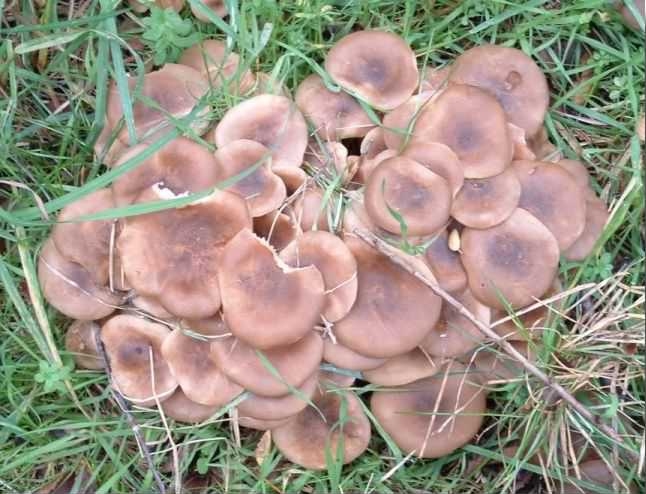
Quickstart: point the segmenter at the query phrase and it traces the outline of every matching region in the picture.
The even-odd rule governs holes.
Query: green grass
[[[356,26],[385,29],[401,34],[413,46],[421,64],[443,66],[469,45],[492,42],[518,47],[533,55],[549,78],[553,98],[547,124],[551,138],[568,157],[583,159],[594,178],[594,188],[612,207],[612,218],[595,253],[586,262],[561,264],[566,288],[588,283],[595,285],[566,301],[574,307],[545,333],[538,364],[621,432],[625,445],[616,445],[560,402],[546,397],[541,384],[531,377],[492,389],[486,425],[473,443],[437,461],[407,460],[375,423],[370,449],[354,463],[341,469],[332,461],[328,472],[309,472],[284,462],[274,447],[259,467],[253,455],[261,433],[243,432],[241,447],[236,446],[226,423],[174,428],[182,473],[207,472],[212,492],[449,492],[462,493],[537,492],[545,477],[558,479],[571,474],[572,456],[563,452],[568,433],[582,432],[600,455],[619,468],[626,483],[643,474],[644,394],[643,363],[644,197],[641,162],[642,144],[634,131],[644,107],[644,35],[626,28],[606,0],[534,1],[471,0],[403,1],[247,0],[227,22],[194,23],[199,34],[227,38],[248,68],[272,73],[292,90],[312,70],[322,74],[323,57],[333,41]],[[0,2],[0,219],[0,238],[5,247],[0,263],[0,491],[27,492],[60,480],[73,472],[88,471],[100,492],[149,492],[154,486],[152,475],[140,457],[130,429],[109,393],[104,374],[87,371],[60,371],[72,361],[62,350],[62,340],[68,321],[43,303],[34,270],[35,258],[57,211],[77,198],[106,185],[145,158],[141,155],[117,171],[107,171],[93,156],[93,145],[103,120],[108,79],[124,84],[126,72],[151,66],[151,47],[130,49],[141,33],[141,16],[107,0],[83,2]],[[159,415],[148,412],[135,413],[167,485],[172,481],[171,455]],[[214,90],[204,103],[212,105],[214,122],[238,97]],[[540,450],[548,452],[538,467],[522,461]],[[516,458],[503,458],[501,449],[516,443],[520,448]],[[143,212],[132,207],[112,211],[113,217]],[[119,29],[127,18],[136,23],[134,28]],[[187,132],[187,120],[178,122],[178,132]],[[641,455],[640,463],[631,459],[626,450]],[[187,7],[181,16],[192,18]],[[163,138],[149,152],[163,145]]]

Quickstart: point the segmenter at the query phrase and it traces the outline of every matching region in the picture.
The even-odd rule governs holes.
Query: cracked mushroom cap
[[[399,156],[385,160],[375,168],[368,178],[364,193],[364,204],[371,219],[380,227],[392,233],[398,234],[402,233],[402,225],[393,212],[397,212],[405,223],[409,234],[416,236],[431,235],[443,227],[449,220],[452,195],[448,182],[439,175],[422,165],[408,158]]]
[[[462,253],[462,262],[466,271],[471,292],[480,301],[490,307],[500,309],[505,307],[504,300],[514,308],[522,307],[528,305],[548,291],[557,273],[559,258],[558,244],[554,236],[539,220],[526,210],[517,208],[507,220],[489,229],[481,230],[467,228],[463,230],[461,239]]]
[[[339,237],[324,231],[308,231],[297,238],[280,252],[280,258],[290,266],[296,268],[313,265],[319,270],[323,278],[326,293],[325,298],[325,303],[322,314],[328,322],[334,322],[345,316],[350,310],[356,299],[357,293],[357,265],[354,257],[347,246]]]
[[[248,229],[244,229],[229,241],[222,254],[218,275],[225,321],[237,338],[258,349],[270,349],[294,343],[310,332],[319,321],[325,302],[325,285],[322,275],[316,267],[291,268],[281,261],[271,246]]]
[[[242,229],[251,227],[251,220],[245,201],[235,194],[224,191],[217,191],[211,195],[183,207],[125,218],[123,229],[117,241],[127,279],[138,293],[156,298],[167,311],[179,317],[190,318],[209,317],[218,311],[221,304],[218,274],[220,258],[225,244]],[[140,196],[139,202],[168,198],[168,190],[158,187],[153,187]]]
[[[178,421],[182,422],[195,424],[203,422],[207,420],[211,417],[220,409],[220,405],[214,405],[210,406],[201,404],[190,400],[179,386],[174,393],[167,398],[161,403],[161,407],[166,416]]]
[[[220,180],[237,180],[224,190],[236,193],[245,199],[249,206],[251,217],[257,217],[270,213],[278,208],[286,197],[286,187],[281,178],[272,172],[270,160],[270,150],[263,145],[251,140],[243,139],[230,143],[219,149],[214,154],[217,164]],[[244,173],[249,174],[241,178],[236,176]],[[248,172],[248,168],[256,167],[253,171]]]
[[[561,251],[567,250],[581,235],[585,227],[586,213],[586,203],[585,190],[578,186],[576,180],[563,168],[557,164],[529,161],[514,161],[512,168],[516,173],[521,186],[521,193],[518,206],[530,212],[550,230],[556,239]]]
[[[436,235],[438,236],[430,243],[425,252],[424,260],[429,267],[436,278],[440,287],[449,292],[459,292],[464,290],[467,286],[467,276],[461,261],[459,253],[454,251],[449,248],[448,235],[445,230]]]
[[[150,406],[155,404],[155,395],[160,402],[169,397],[177,389],[178,383],[166,361],[162,355],[161,348],[165,338],[171,333],[166,326],[148,321],[139,317],[127,315],[118,315],[113,317],[104,324],[101,330],[101,338],[108,356],[114,382],[118,390],[127,399],[142,406]],[[150,355],[152,349],[152,370]]]
[[[418,348],[409,352],[390,358],[384,364],[374,369],[362,371],[363,379],[373,384],[384,386],[401,386],[423,378],[429,377],[437,373],[440,369],[442,363],[439,358],[434,361],[432,357]]]
[[[398,446],[407,453],[415,452],[416,456],[424,458],[436,458],[449,454],[470,441],[480,429],[486,409],[486,394],[463,365],[453,361],[438,373],[430,377],[386,391],[377,390],[373,393],[370,404],[371,411],[382,426]]]
[[[103,369],[104,365],[103,360],[99,353],[97,346],[96,337],[97,332],[100,331],[100,326],[94,321],[87,321],[77,320],[68,328],[65,337],[65,348],[72,356],[77,366],[81,368],[95,370]]]
[[[439,318],[441,307],[441,299],[419,280],[395,264],[386,256],[380,253],[360,239],[347,235],[345,241],[356,259],[358,267],[358,294],[356,302],[346,317],[336,322],[334,330],[338,341],[352,350],[365,356],[377,358],[389,358],[409,351],[417,346]],[[430,279],[434,280],[433,273],[420,261],[410,257],[411,262],[416,262],[417,269]]]
[[[176,328],[165,339],[161,348],[162,354],[185,395],[192,401],[207,406],[222,406],[243,392],[243,388],[230,380],[219,369],[211,356],[211,340],[198,338],[187,335],[181,329]]]
[[[59,252],[70,261],[79,264],[91,274],[97,284],[107,284],[109,279],[110,262],[109,261],[111,236],[113,224],[113,220],[106,220],[74,222],[77,218],[110,209],[114,207],[111,189],[99,189],[78,200],[71,203],[62,209],[58,217],[58,222],[52,230],[51,237]]]
[[[429,332],[419,346],[433,356],[450,358],[461,355],[473,349],[485,339],[485,335],[476,326],[449,304],[445,302],[438,322]],[[460,294],[455,294],[454,298],[466,308],[480,321],[486,325],[490,323],[492,310],[475,299],[468,289]]]
[[[96,284],[91,274],[79,264],[70,261],[61,254],[56,247],[53,240],[49,238],[43,245],[38,259],[38,277],[41,290],[45,299],[60,312],[71,318],[82,320],[91,320],[100,319],[111,314],[121,302],[121,297],[109,290],[107,286]]]
[[[316,408],[308,406],[283,425],[272,430],[273,441],[279,451],[290,461],[311,470],[323,470],[327,467],[326,452],[336,459],[339,446],[343,451],[343,464],[348,464],[358,457],[367,449],[371,434],[370,423],[364,412],[359,399],[351,392],[338,391],[336,392],[317,392],[312,400]]]
[[[325,58],[325,68],[335,82],[351,93],[356,95],[378,110],[390,110],[404,103],[413,93],[417,86],[419,76],[414,53],[405,41],[400,37],[391,33],[370,30],[368,31],[358,31],[347,35],[333,45]]]
[[[283,166],[300,167],[302,162],[308,139],[307,125],[303,116],[294,103],[287,98],[282,96],[265,94],[250,98],[229,109],[215,129],[215,144],[220,148],[231,142],[241,139],[248,139],[256,141],[270,149],[272,153],[272,166]]]
[[[216,159],[208,149],[195,142],[183,137],[177,137],[132,169],[119,177],[112,183],[112,192],[116,206],[123,206],[133,203],[145,190],[158,183],[163,183],[164,187],[177,194],[203,191],[215,186],[220,178]],[[141,144],[131,148],[121,156],[116,165],[118,167],[148,149],[148,144]]]
[[[255,234],[265,240],[278,252],[283,249],[290,243],[296,239],[298,235],[302,234],[300,227],[290,215],[275,211],[259,217],[253,218],[253,230]]]
[[[494,45],[480,45],[467,50],[455,60],[448,80],[453,83],[466,84],[480,88],[495,96],[502,106],[510,122],[526,131],[528,136],[536,134],[542,125],[549,105],[549,90],[546,78],[543,72],[529,56],[517,49]]]
[[[316,133],[324,140],[339,141],[343,139],[361,137],[365,136],[375,125],[359,103],[350,95],[342,91],[338,92],[333,92],[328,89],[320,76],[313,74],[302,81],[295,92],[295,102],[303,114],[311,123]]]
[[[362,355],[339,343],[332,342],[330,338],[324,339],[323,356],[323,360],[339,368],[352,370],[361,371],[377,368],[385,363],[387,359],[369,357]]]
[[[563,256],[568,260],[573,261],[582,261],[593,251],[594,247],[602,234],[609,217],[609,213],[606,205],[604,201],[593,194],[588,194],[586,201],[586,212],[584,229],[580,236],[563,252]]]
[[[453,196],[454,198],[462,186],[464,181],[464,172],[461,164],[456,154],[447,146],[441,143],[429,142],[417,142],[405,148],[401,155],[411,159],[424,166],[446,180],[450,187]]]
[[[451,212],[453,218],[465,226],[473,228],[484,229],[497,225],[509,217],[519,204],[521,193],[521,185],[513,168],[508,168],[500,174],[482,179],[473,179],[465,180],[463,186],[454,199]]]

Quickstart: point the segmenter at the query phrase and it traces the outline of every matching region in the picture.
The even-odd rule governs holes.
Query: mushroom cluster
[[[226,406],[236,406],[240,426],[272,432],[274,443],[287,459],[311,469],[323,469],[331,451],[349,463],[367,448],[372,430],[363,404],[350,389],[356,374],[371,385],[370,411],[384,430],[403,451],[427,458],[443,457],[473,439],[486,415],[486,383],[517,377],[522,368],[493,350],[479,329],[457,309],[445,303],[427,284],[364,241],[358,232],[367,232],[403,249],[399,253],[417,272],[449,293],[474,315],[533,359],[533,344],[555,307],[535,302],[559,292],[558,259],[581,260],[591,252],[608,218],[606,204],[593,193],[585,165],[563,158],[542,129],[549,100],[547,80],[533,60],[519,50],[493,45],[471,47],[445,68],[419,70],[414,52],[399,35],[378,31],[356,31],[340,39],[328,52],[323,70],[302,80],[292,99],[279,82],[244,68],[224,43],[210,39],[186,50],[177,62],[129,81],[134,98],[131,126],[123,125],[125,106],[115,85],[110,89],[104,130],[95,150],[106,165],[124,171],[108,189],[97,190],[63,209],[39,257],[39,277],[45,298],[58,310],[75,321],[67,332],[66,345],[80,367],[101,368],[99,341],[106,351],[114,387],[131,402],[143,406],[160,406],[169,417],[192,424],[204,421]],[[216,126],[209,123],[209,95],[216,88],[239,96],[241,102],[228,109]],[[147,212],[112,220],[88,220],[89,215],[128,205]],[[150,144],[174,130],[179,120],[192,138],[171,136],[161,149]],[[178,206],[159,210],[159,203],[189,197]]]

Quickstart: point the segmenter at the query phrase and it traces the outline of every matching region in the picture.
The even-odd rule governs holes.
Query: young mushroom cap
[[[161,353],[161,347],[165,338],[171,333],[166,326],[148,321],[139,317],[127,315],[118,315],[113,317],[104,324],[101,330],[101,339],[105,347],[116,388],[127,399],[142,406],[150,406],[155,404],[155,398],[162,401],[173,393],[179,384]]]
[[[374,369],[362,371],[363,379],[375,385],[388,386],[401,386],[423,378],[429,377],[437,373],[440,369],[441,362],[438,358],[435,362],[433,358],[424,351],[417,348],[411,351],[391,358],[387,360],[380,366]]]
[[[295,102],[303,114],[311,123],[316,133],[324,140],[339,141],[347,138],[364,137],[375,125],[360,104],[351,96],[344,92],[333,92],[328,89],[320,76],[313,74],[302,81],[295,92]]]
[[[605,202],[592,194],[587,196],[586,205],[586,212],[584,229],[580,236],[563,252],[563,256],[568,260],[573,261],[581,261],[590,254],[602,234],[609,217],[609,213]]]
[[[253,218],[253,230],[255,234],[268,242],[276,251],[280,251],[297,238],[302,232],[299,225],[287,214],[275,211],[259,217]]]
[[[372,396],[370,406],[372,413],[397,445],[407,453],[413,452],[417,456],[424,458],[437,458],[448,454],[470,441],[480,428],[486,411],[486,394],[462,364],[452,361],[438,373],[430,377],[387,391],[375,391]]]
[[[554,236],[539,220],[526,210],[518,208],[504,222],[491,228],[483,230],[465,228],[461,235],[462,261],[466,271],[471,292],[480,301],[490,307],[500,309],[504,308],[506,302],[513,308],[523,307],[530,304],[547,292],[557,273],[559,258],[558,244]]]
[[[308,135],[307,126],[303,116],[293,102],[282,96],[264,94],[250,98],[231,108],[227,111],[215,130],[215,144],[220,148],[233,141],[241,139],[250,139],[262,144],[272,151],[272,166],[283,166],[300,167],[302,162],[307,142]]]
[[[549,90],[546,78],[542,71],[534,61],[520,50],[496,45],[480,45],[467,50],[455,60],[448,80],[453,83],[466,84],[484,89],[496,97],[504,109],[510,122],[524,129],[528,136],[534,135],[542,126],[549,103]]]
[[[414,53],[405,41],[395,34],[379,31],[358,31],[345,36],[333,45],[325,58],[325,68],[334,81],[378,110],[390,110],[405,102],[413,93],[418,83],[419,76]]]
[[[286,187],[281,178],[272,172],[270,162],[270,151],[260,143],[246,139],[242,139],[229,143],[219,149],[214,153],[220,180],[233,180],[242,173],[250,173],[242,178],[238,177],[234,184],[228,185],[225,190],[236,193],[246,199],[252,217],[262,216],[276,210],[286,198]],[[255,170],[248,172],[248,169],[256,166]]]
[[[429,267],[436,278],[440,287],[449,292],[462,292],[467,286],[467,276],[461,261],[459,253],[454,251],[449,248],[448,235],[446,231],[442,231],[432,240],[425,251],[424,260]]]
[[[492,227],[502,222],[509,217],[519,204],[521,193],[521,185],[514,170],[510,167],[497,175],[482,179],[473,179],[465,180],[462,188],[455,198],[452,206],[451,215],[459,222],[465,226],[473,228],[483,229]]]
[[[251,227],[251,220],[245,201],[235,194],[224,191],[217,191],[212,195],[184,207],[126,218],[118,243],[127,279],[137,292],[149,296],[156,297],[167,311],[179,317],[198,318],[208,317],[216,313],[220,307],[220,292],[218,284],[218,272],[220,256],[226,243],[242,229]],[[166,197],[167,190],[159,187],[153,187],[140,196],[140,202],[159,200]]]
[[[580,237],[584,230],[586,217],[586,204],[585,189],[578,186],[574,178],[563,168],[555,164],[529,161],[514,161],[512,168],[516,173],[521,186],[521,193],[518,206],[528,211],[544,224],[555,237],[561,250],[566,250]]]
[[[65,348],[72,356],[77,366],[81,368],[95,370],[104,369],[104,364],[97,348],[96,335],[101,327],[94,321],[75,320],[67,330],[65,336]]]
[[[173,394],[161,402],[161,407],[166,416],[178,421],[182,422],[195,424],[203,422],[207,420],[215,414],[219,409],[221,405],[204,405],[190,400],[179,386]]]
[[[344,317],[350,310],[356,299],[357,293],[357,265],[354,257],[347,246],[339,237],[324,231],[308,231],[297,238],[280,252],[280,258],[288,265],[297,268],[312,265],[318,269],[322,275],[325,287],[325,304],[321,314],[327,321],[334,322]]]
[[[409,158],[424,166],[447,181],[454,197],[462,187],[464,180],[464,170],[456,154],[447,146],[443,144],[434,142],[418,142],[406,147],[402,153],[402,156]]]
[[[449,221],[452,193],[446,180],[426,167],[408,158],[399,156],[385,160],[374,169],[368,179],[364,193],[364,204],[371,219],[380,227],[392,233],[400,234],[403,226],[393,211],[399,214],[406,225],[408,233],[412,235],[430,235],[437,231]]]
[[[376,368],[384,364],[386,360],[382,358],[369,357],[362,355],[339,343],[334,343],[328,338],[324,339],[323,356],[323,360],[339,368],[351,370],[362,371]]]
[[[94,320],[108,316],[115,310],[121,301],[121,297],[113,293],[104,285],[97,285],[91,274],[79,264],[69,261],[59,252],[51,238],[49,238],[43,245],[38,262],[38,277],[41,290],[45,299],[60,312],[71,318],[83,320]]]
[[[427,286],[395,264],[387,257],[357,238],[347,235],[345,241],[356,259],[358,267],[358,294],[356,302],[346,317],[336,322],[334,330],[339,342],[356,352],[369,357],[383,358],[392,357],[411,350],[417,346],[439,318],[442,300],[432,292]],[[423,263],[418,261],[418,270],[434,281],[433,275]]]
[[[336,391],[338,392],[317,392],[312,400],[316,408],[309,406],[293,417],[287,423],[272,430],[273,441],[279,451],[290,461],[311,470],[324,470],[327,466],[327,454],[336,459],[338,448],[342,448],[343,464],[349,464],[367,449],[371,435],[370,423],[364,412],[359,399],[351,392]]]
[[[225,321],[237,338],[258,349],[270,349],[294,343],[311,331],[319,319],[325,303],[325,287],[322,275],[316,267],[291,268],[282,261],[268,243],[255,235],[249,229],[244,229],[227,244],[220,259],[219,278]]]

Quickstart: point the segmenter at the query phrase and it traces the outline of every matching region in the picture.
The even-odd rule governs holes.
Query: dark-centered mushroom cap
[[[490,307],[500,309],[504,308],[503,299],[514,308],[526,306],[545,293],[549,288],[557,273],[559,257],[558,243],[550,231],[535,216],[523,209],[517,208],[506,221],[486,230],[465,228],[461,235],[462,261],[466,271],[471,292],[480,301]]]
[[[127,279],[135,290],[144,295],[156,297],[165,309],[176,316],[190,318],[208,317],[216,313],[220,307],[220,293],[217,276],[219,260],[225,244],[242,229],[251,227],[251,220],[245,201],[235,194],[224,191],[217,192],[188,206],[126,218],[118,241],[118,245]],[[140,202],[162,199],[167,191],[155,186],[141,195]]]
[[[424,259],[435,276],[441,288],[449,292],[461,292],[467,287],[467,277],[458,252],[451,250],[448,243],[448,234],[443,230],[438,236],[433,239],[426,250]]]
[[[165,188],[169,189],[176,194],[187,192],[199,192],[215,186],[219,180],[217,161],[211,152],[205,147],[184,137],[178,137],[167,144],[134,168],[117,178],[112,185],[112,189],[114,200],[117,206],[121,206],[133,203],[143,191],[158,183],[163,183]],[[131,148],[121,156],[115,166],[120,166],[147,149],[149,144],[141,144]]]
[[[334,343],[328,338],[324,340],[323,359],[327,362],[339,368],[353,370],[362,371],[376,368],[384,364],[386,360],[381,358],[368,357],[360,354],[339,343]]]
[[[445,302],[438,322],[428,333],[420,345],[429,355],[440,357],[455,357],[463,354],[473,349],[485,339],[485,335],[471,322],[467,318],[460,314],[458,310]],[[476,300],[470,292],[468,290],[453,296],[482,323],[488,325],[491,319],[491,309]]]
[[[312,401],[318,409],[308,406],[285,424],[276,428],[272,432],[274,443],[278,449],[288,460],[311,470],[322,470],[327,467],[326,452],[334,459],[340,446],[343,450],[343,464],[349,464],[367,449],[371,434],[370,423],[364,412],[359,399],[351,392],[336,391],[338,392],[317,393]],[[345,401],[345,416],[341,417],[342,401]],[[342,447],[340,443],[342,435]]]
[[[449,221],[452,195],[447,181],[424,166],[408,158],[399,156],[385,160],[375,168],[368,179],[364,193],[364,204],[371,219],[379,226],[392,233],[398,234],[402,233],[402,225],[393,212],[398,213],[406,224],[407,230],[411,235],[429,235],[437,231]]]
[[[486,409],[486,394],[463,365],[451,361],[442,371],[430,377],[387,391],[375,391],[372,396],[370,406],[372,413],[398,446],[407,453],[413,452],[418,456],[424,458],[437,458],[448,454],[470,441],[480,428]]]
[[[83,320],[91,320],[103,318],[111,314],[121,302],[121,297],[111,292],[107,286],[96,284],[91,274],[79,264],[69,261],[59,252],[51,237],[44,244],[40,253],[38,263],[38,277],[42,293],[46,300],[59,311],[71,318]]]
[[[463,186],[456,196],[452,206],[451,214],[459,222],[465,226],[480,229],[489,228],[502,222],[509,217],[519,204],[521,193],[521,186],[514,169],[508,168],[500,174],[482,179],[466,179]]]
[[[301,167],[308,137],[307,126],[303,116],[293,102],[286,97],[265,94],[250,98],[228,110],[216,128],[215,133],[215,144],[220,148],[233,141],[241,139],[250,139],[262,144],[271,150],[273,159],[272,166],[284,166]]]
[[[354,257],[344,242],[338,237],[330,233],[322,231],[307,231],[282,250],[279,257],[289,265],[296,268],[312,265],[319,270],[323,278],[326,293],[324,306],[322,314],[327,321],[334,322],[345,316],[349,311],[356,300],[357,292],[357,265]]]
[[[178,384],[161,352],[161,347],[165,338],[171,333],[166,326],[148,321],[139,317],[127,315],[118,315],[113,317],[104,324],[101,330],[101,339],[105,347],[115,385],[120,393],[129,400],[143,406],[155,405],[155,396],[161,402],[175,391]],[[151,367],[151,353],[152,355],[152,370]]]
[[[417,348],[409,352],[390,358],[384,364],[374,369],[362,371],[363,379],[373,384],[384,386],[397,386],[404,385],[423,378],[432,376],[440,370],[441,360],[433,358],[425,352]]]
[[[297,238],[298,235],[302,234],[300,227],[290,215],[276,211],[253,219],[253,230],[255,234],[268,242],[276,251],[280,251]]]
[[[220,259],[219,280],[225,321],[235,336],[256,348],[267,349],[288,345],[295,342],[310,332],[319,320],[325,301],[325,287],[322,275],[316,267],[291,268],[280,260],[271,246],[245,228],[227,244]]]
[[[529,136],[535,134],[543,123],[549,102],[549,90],[546,78],[542,71],[534,61],[520,50],[496,45],[480,45],[467,50],[455,60],[449,79],[453,83],[466,84],[484,89],[496,97],[504,109],[510,122],[524,129]]]
[[[570,247],[583,232],[585,226],[586,208],[585,190],[578,186],[576,180],[563,168],[555,164],[529,161],[514,161],[512,168],[516,173],[521,186],[521,193],[518,206],[528,211],[544,224],[552,233],[557,240],[560,249],[565,250]]]
[[[215,414],[221,406],[217,405],[210,406],[201,404],[190,400],[179,386],[174,393],[167,398],[161,403],[161,407],[166,416],[178,421],[183,422],[196,424],[207,420]]]
[[[104,365],[103,360],[97,348],[96,336],[101,327],[94,321],[85,321],[77,320],[68,328],[65,337],[65,348],[72,356],[77,366],[81,368],[96,370],[103,369]]]
[[[443,178],[448,182],[453,196],[457,194],[464,182],[464,171],[460,162],[456,154],[447,146],[441,143],[429,142],[417,142],[405,148],[401,155],[411,159],[422,165]]]
[[[438,320],[442,301],[428,287],[361,240],[355,237],[347,236],[345,241],[355,257],[358,267],[358,294],[356,302],[346,317],[336,322],[334,330],[338,341],[352,350],[368,357],[385,358],[398,355],[414,349]],[[429,269],[420,261],[417,269],[430,279],[435,280]]]
[[[601,236],[609,217],[609,213],[605,202],[592,193],[588,193],[586,201],[586,212],[584,229],[580,236],[563,252],[563,256],[570,261],[581,261],[591,253],[595,245]]]
[[[335,82],[364,100],[378,110],[389,110],[398,106],[408,99],[416,89],[419,77],[414,53],[405,41],[395,34],[378,31],[357,31],[346,36],[334,44],[325,58],[325,68]]]
[[[375,125],[359,103],[351,96],[344,92],[331,92],[325,85],[320,76],[313,74],[304,79],[298,87],[295,94],[295,102],[303,114],[311,123],[316,133],[324,140],[338,141],[348,138],[363,137]]]

